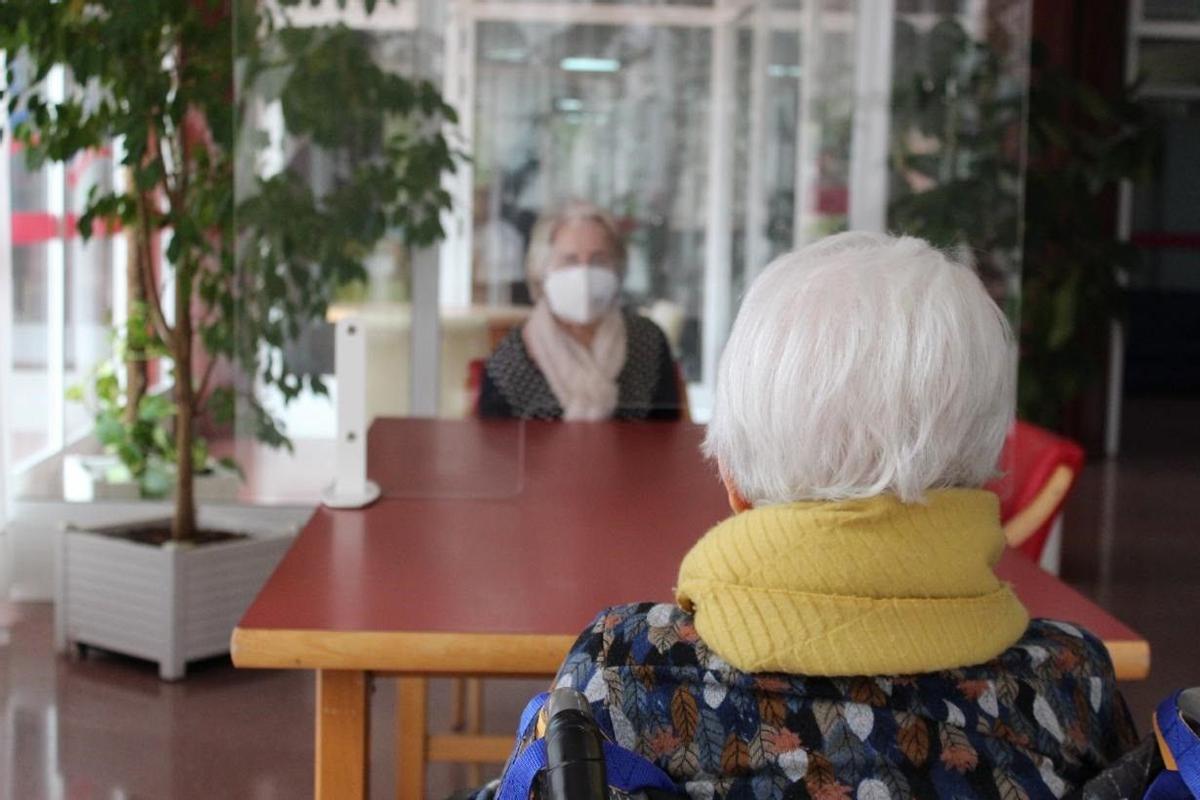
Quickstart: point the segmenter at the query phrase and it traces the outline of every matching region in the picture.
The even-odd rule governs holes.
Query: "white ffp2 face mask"
[[[551,270],[544,281],[543,287],[550,309],[556,317],[568,322],[585,325],[596,321],[609,311],[616,302],[620,287],[616,273],[610,268],[585,265],[574,265]]]

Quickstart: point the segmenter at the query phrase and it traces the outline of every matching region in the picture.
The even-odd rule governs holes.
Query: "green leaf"
[[[207,441],[199,436],[193,443],[192,460],[194,470],[201,471],[207,469],[209,465],[209,451]]]
[[[161,462],[156,460],[148,465],[140,481],[141,496],[145,498],[152,499],[165,497],[172,490],[174,475],[173,470]]]
[[[138,409],[138,419],[143,422],[156,423],[166,420],[174,416],[176,412],[176,405],[164,394],[148,394],[143,396]]]
[[[121,463],[109,467],[105,473],[105,479],[110,483],[125,483],[133,481],[134,477],[127,466]]]
[[[224,457],[219,459],[218,460],[218,464],[229,471],[236,472],[241,480],[244,481],[246,477],[244,472],[239,463],[233,457]]]
[[[1073,279],[1062,285],[1055,293],[1052,309],[1052,319],[1047,335],[1047,346],[1052,350],[1060,349],[1070,340],[1076,329],[1076,319],[1078,295],[1078,282]]]
[[[97,417],[94,434],[99,442],[107,448],[115,446],[126,440],[126,429],[119,419],[110,414],[102,414]]]

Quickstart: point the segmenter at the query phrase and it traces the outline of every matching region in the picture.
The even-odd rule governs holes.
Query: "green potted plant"
[[[188,660],[224,652],[237,618],[288,545],[285,534],[256,530],[248,511],[222,526],[198,523],[194,477],[208,459],[196,427],[205,416],[224,424],[241,413],[260,440],[277,447],[290,445],[278,422],[258,400],[254,384],[270,387],[288,401],[304,392],[325,393],[321,376],[289,363],[285,346],[324,313],[337,288],[364,278],[363,260],[386,234],[410,246],[427,246],[443,236],[439,217],[451,202],[441,180],[456,158],[442,131],[456,116],[430,83],[384,71],[373,59],[365,35],[340,26],[291,28],[286,13],[299,0],[265,3],[212,0],[14,0],[0,5],[0,48],[9,53],[5,101],[18,120],[13,132],[33,165],[70,158],[120,137],[129,181],[126,191],[94,190],[77,224],[85,237],[98,222],[125,228],[131,242],[131,300],[146,313],[132,315],[125,328],[124,362],[105,383],[101,422],[133,426],[141,419],[157,456],[171,456],[171,520],[65,533],[58,559],[58,644],[91,644],[158,661],[163,677],[180,677]],[[267,141],[250,101],[278,102],[289,137],[327,155],[338,168],[320,192],[289,168],[267,175],[254,168],[256,151]],[[160,355],[168,366],[171,388],[165,397],[149,391],[141,364]],[[65,67],[72,87],[62,102],[49,101],[40,87],[54,65]],[[214,379],[222,362],[255,381],[243,387]],[[169,271],[157,269],[153,242],[166,231]]]
[[[112,356],[95,365],[86,382],[68,388],[68,399],[89,408],[94,418],[93,436],[104,452],[98,455],[73,453],[63,456],[63,498],[69,502],[153,500],[170,497],[174,486],[175,443],[171,425],[175,410],[169,394],[130,391],[128,373],[142,370],[147,360],[168,355],[147,335],[148,328],[141,306],[134,305],[127,325],[114,329],[111,335]],[[197,435],[192,450],[196,501],[201,502],[235,502],[242,475],[231,457],[217,458],[210,456],[206,439]],[[137,339],[128,342],[131,333]]]

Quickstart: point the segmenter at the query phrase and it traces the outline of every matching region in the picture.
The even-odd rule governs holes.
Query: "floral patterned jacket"
[[[579,638],[557,676],[555,686],[572,686],[587,694],[601,728],[618,743],[654,761],[694,798],[857,800],[903,800],[907,798],[993,798],[1009,800],[1061,797],[1082,785],[1135,744],[1135,732],[1122,699],[1116,691],[1111,663],[1101,642],[1070,624],[1036,619],[1019,642],[989,664],[916,676],[824,678],[740,673],[726,664],[698,638],[691,616],[673,604],[616,606],[601,613]]]

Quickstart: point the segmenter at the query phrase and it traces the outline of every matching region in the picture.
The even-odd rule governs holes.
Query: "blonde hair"
[[[979,486],[995,474],[998,457],[1015,411],[1015,344],[1008,322],[970,266],[956,262],[921,239],[852,232],[832,236],[777,259],[754,281],[744,298],[719,365],[713,414],[704,448],[747,500],[755,505],[860,498],[892,492],[905,502],[920,502],[926,489]]]
[[[541,215],[534,226],[526,259],[526,276],[531,294],[536,299],[540,297],[542,284],[552,259],[553,242],[560,229],[567,223],[588,221],[600,225],[606,233],[613,251],[615,261],[613,265],[620,277],[624,275],[626,263],[626,249],[623,237],[612,215],[598,206],[582,200],[571,200]]]

